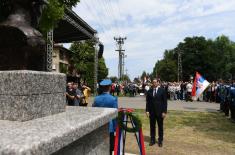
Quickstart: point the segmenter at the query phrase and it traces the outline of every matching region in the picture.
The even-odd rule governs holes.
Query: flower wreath
[[[138,116],[133,115],[131,111],[127,110],[128,111],[124,110],[122,110],[118,112],[118,124],[120,128],[128,132],[130,132],[134,133],[139,131],[142,126],[141,120],[140,120]],[[131,127],[133,128],[127,126],[127,123],[126,125],[124,121],[123,123],[123,119],[125,115],[127,116],[133,121],[134,127]]]

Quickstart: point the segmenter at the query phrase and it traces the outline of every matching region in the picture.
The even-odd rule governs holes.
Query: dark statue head
[[[5,6],[6,9],[1,11],[2,15],[0,18],[1,21],[0,26],[0,59],[8,60],[4,62],[0,62],[0,70],[19,69],[23,69],[42,70],[40,64],[35,65],[35,61],[42,63],[42,57],[45,52],[45,42],[43,38],[41,33],[37,30],[40,18],[42,14],[43,8],[48,4],[47,0],[2,0],[1,8]],[[17,56],[22,60],[16,60],[11,57]]]
[[[43,9],[46,4],[48,4],[47,0],[10,0],[11,2],[10,6],[11,4],[12,6],[10,8],[12,13],[16,12],[20,10],[25,10],[29,11],[30,16],[31,26],[34,26],[32,27],[37,28],[39,23],[40,18],[42,14]]]
[[[15,12],[20,8],[24,8],[26,10],[30,10],[32,25],[32,26],[37,27],[39,23],[39,20],[41,16],[43,8],[49,2],[46,0],[0,0],[0,24],[5,19],[11,14]]]
[[[40,18],[42,14],[43,9],[45,5],[45,4],[49,3],[45,0],[32,0],[31,3],[32,8],[31,12],[32,16],[31,19],[31,23],[33,27],[37,28],[39,24]]]

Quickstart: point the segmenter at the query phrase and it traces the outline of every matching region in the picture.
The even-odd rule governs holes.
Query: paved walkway
[[[209,112],[216,112],[219,108],[219,104],[217,103],[199,102],[195,101],[194,102],[176,101],[168,101],[168,110],[174,110],[191,111]],[[118,100],[119,107],[126,108],[143,109],[145,109],[146,102],[145,101],[145,97],[143,96],[138,96],[136,97],[119,97]],[[93,98],[91,98],[89,103],[91,103],[93,102]]]

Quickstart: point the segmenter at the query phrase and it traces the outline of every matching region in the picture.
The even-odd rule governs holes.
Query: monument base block
[[[0,154],[3,155],[72,155],[109,155],[109,134],[108,125],[109,121],[115,118],[118,114],[117,109],[109,108],[80,107],[77,106],[68,106],[65,112],[23,122],[16,121],[0,120]]]
[[[19,121],[25,121],[38,118],[47,116],[65,111],[66,102],[65,99],[65,95],[66,79],[65,74],[57,73],[42,72],[36,71],[23,70],[21,71],[0,71],[0,119],[4,120]]]
[[[74,142],[56,152],[51,155],[109,155],[109,139],[108,128],[108,124],[106,124],[88,134]]]

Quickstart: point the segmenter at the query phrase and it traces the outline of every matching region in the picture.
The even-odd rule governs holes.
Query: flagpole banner
[[[197,71],[196,74],[192,90],[192,98],[193,100],[197,100],[198,98],[205,90],[210,84],[207,80],[205,80]]]

